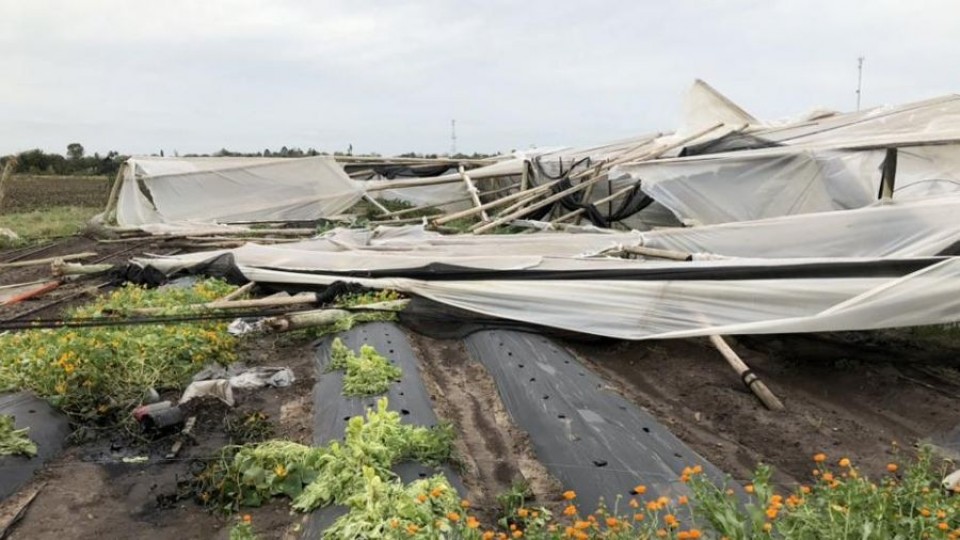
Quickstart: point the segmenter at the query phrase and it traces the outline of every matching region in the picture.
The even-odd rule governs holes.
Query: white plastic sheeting
[[[425,206],[432,206],[447,212],[454,212],[470,208],[472,204],[469,199],[470,195],[466,188],[466,184],[462,181],[456,182],[398,189],[379,189],[373,194],[378,198],[388,200],[397,200],[406,202],[416,207]],[[362,181],[360,183],[364,190],[389,184],[395,180],[375,179]],[[405,178],[397,180],[409,180]],[[459,172],[456,177],[460,177]]]
[[[643,191],[672,211],[678,219],[689,224],[713,224],[863,207],[877,201],[885,148],[898,147],[895,199],[918,199],[960,192],[960,96],[953,95],[926,101],[856,113],[830,115],[819,119],[778,126],[752,125],[745,133],[783,146],[625,164],[613,169],[620,185],[640,180]],[[724,102],[720,100],[718,105],[722,114]]]
[[[361,186],[346,175],[333,158],[321,156],[295,159],[276,158],[131,158],[125,163],[116,209],[117,223],[122,226],[138,226],[148,224],[215,223],[312,220],[341,213],[359,200],[363,193]]]
[[[528,280],[428,281],[398,278],[350,279],[364,286],[396,289],[479,314],[595,335],[634,340],[691,337],[718,334],[750,334],[861,330],[954,322],[960,319],[960,259],[950,258],[904,276],[878,278],[872,277],[783,279],[623,281],[598,279],[582,280]],[[249,279],[263,282],[326,285],[343,278],[240,267]],[[661,264],[674,267],[694,265],[720,267],[741,263],[730,261]]]

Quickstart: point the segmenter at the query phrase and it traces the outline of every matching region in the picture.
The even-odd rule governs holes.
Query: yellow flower
[[[821,463],[825,461],[827,457],[826,454],[822,453],[817,453],[819,454],[814,455],[813,460],[818,463]]]
[[[566,500],[572,500],[576,498],[576,494],[573,490],[568,490],[563,493],[563,498]]]
[[[460,516],[458,513],[454,512],[450,512],[446,514],[447,519],[448,519],[452,522],[456,523],[460,520]]]
[[[847,458],[843,457],[839,462],[839,466],[842,467],[848,467],[851,465],[851,461]]]
[[[278,464],[274,469],[274,471],[277,477],[282,478],[280,479],[285,478],[287,474],[287,470],[283,464]]]

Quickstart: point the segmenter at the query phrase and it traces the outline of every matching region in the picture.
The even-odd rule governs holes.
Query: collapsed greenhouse
[[[764,384],[782,374],[771,358],[825,334],[950,325],[960,320],[960,95],[852,113],[820,111],[787,122],[762,122],[700,80],[685,97],[683,122],[675,132],[648,134],[593,147],[533,150],[484,159],[323,156],[304,158],[130,158],[118,174],[105,211],[94,224],[102,246],[139,245],[100,264],[53,261],[59,278],[78,282],[98,278],[148,292],[108,301],[91,315],[33,322],[53,329],[94,327],[99,316],[114,324],[211,324],[227,339],[254,342],[281,333],[310,332],[309,359],[291,373],[312,383],[300,400],[309,404],[299,442],[270,440],[241,445],[217,468],[207,459],[188,495],[237,510],[285,497],[306,517],[276,525],[289,537],[371,538],[408,536],[481,538],[482,531],[532,534],[549,526],[523,514],[498,523],[497,493],[524,484],[509,512],[536,508],[558,517],[601,505],[610,524],[632,513],[638,532],[666,506],[680,516],[678,503],[743,474],[743,460],[765,456],[723,426],[739,407],[759,407],[752,397],[699,427],[718,396],[707,396],[679,420],[654,400],[700,400],[660,378],[689,382],[711,376],[710,386],[761,399],[763,426],[798,425],[815,410],[845,408],[811,390],[808,404],[790,383]],[[885,419],[871,436],[931,437],[949,451],[953,437],[913,417],[942,409],[942,422],[960,423],[950,395],[898,415],[896,429]],[[218,371],[163,389],[174,402],[194,393],[229,404],[252,389],[234,380],[252,374]],[[682,359],[685,340],[703,338],[728,361],[714,374],[697,352],[683,369],[657,351],[664,347]],[[199,296],[179,307],[140,297],[168,287],[205,287],[211,277],[228,295]],[[11,479],[6,497],[28,481],[23,457],[0,457],[0,479]],[[356,392],[351,365],[389,373],[375,392]],[[723,528],[692,513],[664,526],[668,535]],[[199,413],[179,402],[184,411],[172,432],[183,441]],[[752,487],[731,490],[731,512],[749,503]],[[46,421],[31,428],[61,439],[64,426]],[[145,405],[139,394],[109,407],[126,410]],[[281,397],[286,386],[275,381],[257,385]],[[58,457],[58,448],[32,460],[34,468]],[[139,450],[150,467],[165,465],[148,450]],[[10,368],[0,383],[27,376]],[[740,523],[746,534],[758,533],[759,523]],[[35,332],[23,317],[14,330]],[[935,388],[929,373],[918,384]],[[820,444],[836,433],[824,428]],[[800,439],[802,428],[783,428]],[[32,291],[29,282],[10,292]]]

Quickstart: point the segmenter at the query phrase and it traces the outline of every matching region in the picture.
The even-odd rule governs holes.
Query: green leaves
[[[108,326],[70,329],[36,330],[0,334],[0,390],[29,389],[79,420],[99,421],[136,403],[147,388],[180,387],[208,361],[228,363],[235,359],[235,339],[227,334],[225,323],[195,322],[187,324]],[[72,310],[68,316],[86,318],[116,313],[123,314],[140,307],[161,307],[176,311],[182,305],[206,302],[228,293],[235,287],[218,280],[205,280],[186,288],[147,289],[129,284],[85,306]]]
[[[9,415],[0,415],[0,456],[21,455],[28,457],[32,457],[36,455],[38,450],[36,445],[27,435],[29,428],[15,429],[14,417]]]
[[[329,366],[330,371],[344,370],[343,394],[347,396],[370,396],[385,393],[392,382],[402,376],[402,370],[391,363],[371,346],[363,344],[358,357],[337,338],[335,338],[331,347],[331,362]]]
[[[232,505],[256,506],[274,496],[281,495],[291,499],[295,510],[308,511],[331,504],[347,504],[351,511],[339,520],[324,538],[376,537],[385,525],[387,517],[402,514],[422,528],[433,527],[438,516],[458,510],[459,498],[442,476],[404,486],[390,470],[394,465],[407,460],[436,463],[450,459],[453,451],[453,430],[448,426],[429,428],[401,424],[399,413],[389,410],[387,399],[381,398],[374,409],[368,410],[366,416],[349,419],[343,443],[333,442],[323,447],[311,447],[287,441],[273,441],[224,449],[224,456],[198,475],[194,488],[202,501],[204,493],[213,494],[204,503],[228,502]]]

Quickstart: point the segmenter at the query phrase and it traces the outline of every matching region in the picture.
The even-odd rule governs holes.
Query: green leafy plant
[[[252,526],[252,519],[250,515],[244,514],[239,520],[231,529],[229,533],[229,540],[257,540],[258,538]]]
[[[14,417],[10,415],[0,415],[0,456],[21,455],[29,457],[35,456],[38,450],[36,444],[27,435],[29,428],[15,429]]]
[[[335,338],[332,344],[330,353],[331,361],[328,368],[331,371],[344,371],[343,394],[349,396],[369,396],[381,394],[387,390],[393,381],[399,379],[402,375],[401,369],[390,362],[369,345],[363,345],[358,356],[345,346],[339,338]]]
[[[399,413],[389,410],[387,400],[381,397],[375,409],[368,410],[365,417],[353,417],[348,422],[343,442],[334,442],[322,447],[311,447],[288,441],[274,440],[252,445],[225,448],[219,459],[208,465],[197,477],[190,488],[202,503],[219,505],[221,509],[232,510],[239,506],[258,506],[271,497],[282,495],[292,499],[294,509],[308,511],[330,504],[345,504],[347,499],[364,490],[367,477],[361,473],[367,468],[384,480],[393,479],[392,466],[403,461],[411,460],[429,464],[437,464],[452,459],[454,432],[448,424],[427,428],[401,424]]]
[[[207,362],[214,361],[226,364],[236,359],[235,339],[226,332],[226,324],[218,322],[193,322],[186,324],[170,324],[116,325],[95,327],[29,330],[0,334],[0,391],[27,389],[33,391],[78,420],[102,420],[137,404],[147,388],[180,388]],[[211,301],[233,291],[235,287],[219,280],[205,280],[186,288],[147,289],[132,285],[124,286],[89,304],[69,311],[67,317],[96,318],[109,314],[129,314],[133,308],[158,307],[175,312],[185,305]]]

